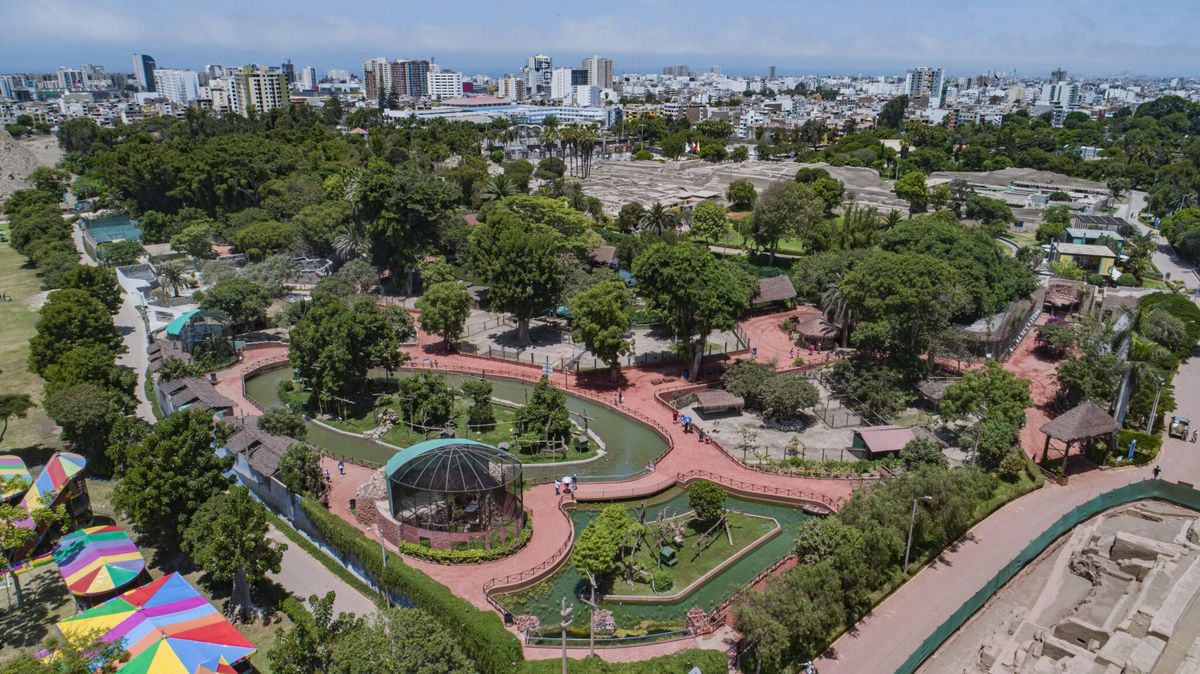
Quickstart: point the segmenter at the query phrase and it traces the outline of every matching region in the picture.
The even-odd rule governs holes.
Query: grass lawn
[[[671,572],[674,583],[672,588],[664,592],[655,593],[649,582],[626,583],[623,578],[616,580],[610,592],[614,594],[642,596],[678,593],[718,565],[750,545],[768,532],[779,527],[775,521],[764,517],[731,512],[727,516],[733,541],[732,546],[723,531],[718,530],[715,537],[709,536],[707,548],[695,547],[701,536],[708,527],[690,518],[684,526],[684,541],[677,551],[677,563],[673,566],[663,566]],[[657,552],[643,546],[634,556],[634,565],[653,573],[659,568],[657,564]],[[647,540],[653,540],[652,534]]]
[[[513,423],[517,413],[517,407],[493,403],[492,407],[497,422],[495,428],[482,433],[467,429],[467,414],[471,403],[460,399],[455,404],[453,416],[458,437],[468,438],[496,446],[503,442],[511,442]],[[401,421],[381,437],[383,441],[398,447],[407,447],[429,438],[423,433],[410,428]],[[554,461],[572,461],[590,458],[596,455],[596,447],[592,442],[585,453],[572,446],[565,455],[561,454],[535,456],[524,453],[516,453],[523,463],[538,463]],[[377,427],[373,412],[367,411],[352,418],[323,420],[330,425],[342,430],[363,433]],[[404,415],[399,407],[395,406],[396,413],[402,420]],[[435,433],[428,437],[437,437]]]
[[[1037,245],[1036,232],[1037,227],[1027,227],[1020,229],[1010,229],[1006,232],[1005,236],[1021,246],[1028,246]]]
[[[57,427],[46,415],[42,408],[43,382],[38,376],[28,370],[28,341],[35,333],[35,325],[40,315],[33,307],[42,291],[35,269],[25,267],[26,260],[6,243],[0,243],[0,293],[12,296],[12,302],[0,302],[0,367],[0,393],[28,393],[37,405],[22,419],[12,418],[0,444],[0,453],[13,453],[21,456],[30,467],[43,464],[52,452],[61,447]]]
[[[24,611],[9,610],[6,602],[0,616],[0,663],[23,652],[35,652],[47,636],[57,636],[56,622],[76,613],[74,604],[56,567],[48,565],[22,575],[22,587],[25,591],[26,607]],[[88,479],[88,488],[96,524],[115,522],[128,532],[147,562],[147,570],[152,578],[158,578],[176,569],[219,610],[230,595],[230,584],[213,582],[203,572],[186,565],[177,569],[152,546],[139,539],[126,519],[116,516],[112,501],[113,482]],[[254,595],[255,603],[265,614],[250,624],[237,624],[236,628],[259,650],[249,660],[257,672],[271,672],[266,655],[280,632],[290,627],[290,621],[278,606],[288,596],[288,592],[273,582],[268,581],[257,585]]]
[[[779,243],[778,253],[797,255],[809,254],[807,242],[796,237],[783,237]],[[732,248],[749,249],[753,246],[753,240],[743,237],[735,231],[729,230],[720,240],[712,242],[713,244]]]

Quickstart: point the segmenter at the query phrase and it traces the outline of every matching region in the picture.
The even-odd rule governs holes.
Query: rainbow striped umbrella
[[[236,664],[252,655],[256,649],[212,605],[178,574],[173,573],[58,623],[58,627],[68,639],[83,639],[101,630],[104,640],[111,642],[121,641],[130,659],[117,670],[118,674],[199,674],[231,671],[229,664]]]
[[[77,454],[57,451],[49,460],[22,500],[22,506],[30,513],[41,507],[53,507],[56,503],[58,496],[63,490],[86,466],[86,458]],[[31,518],[19,524],[32,529],[34,525]]]
[[[144,558],[124,531],[112,524],[79,530],[61,539],[55,546],[52,555],[72,595],[89,596],[112,591],[136,579],[145,567]]]
[[[9,480],[15,478],[23,479],[27,485],[32,482],[32,478],[23,461],[20,457],[13,455],[0,455],[0,481]],[[5,491],[0,487],[0,500],[7,500],[17,496],[24,492],[25,488],[17,489],[10,489]]]

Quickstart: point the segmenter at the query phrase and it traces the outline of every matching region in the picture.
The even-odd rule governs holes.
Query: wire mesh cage
[[[399,522],[428,530],[448,532],[483,532],[506,528],[521,521],[523,485],[522,467],[519,459],[505,451],[482,443],[461,441],[437,445],[415,455],[390,471],[388,478],[390,483],[389,496],[392,516]]]

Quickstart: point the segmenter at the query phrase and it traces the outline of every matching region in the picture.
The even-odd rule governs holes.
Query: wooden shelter
[[[1047,458],[1052,438],[1065,443],[1064,462],[1073,443],[1077,443],[1108,435],[1110,444],[1115,434],[1120,428],[1120,424],[1110,415],[1089,400],[1087,400],[1065,413],[1042,425],[1040,431],[1046,435],[1046,439],[1042,457],[1043,463]]]
[[[757,292],[751,302],[752,306],[759,307],[777,303],[785,304],[797,297],[797,292],[787,274],[759,279]]]
[[[695,405],[696,411],[703,415],[732,411],[741,411],[744,407],[744,398],[720,389],[710,389],[695,392],[696,401]]]
[[[806,342],[815,342],[819,344],[831,343],[835,345],[841,331],[838,326],[830,322],[821,313],[806,313],[795,317],[794,328],[799,337]]]

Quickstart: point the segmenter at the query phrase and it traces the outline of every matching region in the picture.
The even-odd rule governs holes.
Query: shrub
[[[938,443],[927,438],[916,438],[905,445],[898,454],[906,469],[914,469],[920,465],[929,464],[947,468],[948,462]]]
[[[722,376],[722,384],[725,390],[744,399],[746,406],[751,409],[760,409],[762,404],[762,396],[767,382],[775,376],[771,365],[751,360],[740,360],[729,366]]]
[[[671,573],[667,568],[662,568],[653,573],[652,580],[653,587],[656,592],[665,592],[671,589],[674,585],[674,581]]]
[[[1182,321],[1186,326],[1186,336],[1175,352],[1177,358],[1182,359],[1189,354],[1200,336],[1200,309],[1187,296],[1168,293],[1156,293],[1143,298],[1139,305],[1140,316],[1144,317],[1159,309]]]
[[[761,405],[763,413],[766,417],[774,419],[792,419],[797,417],[802,410],[810,408],[818,402],[819,394],[814,385],[802,377],[795,375],[775,375],[766,381],[762,389],[762,400]]]
[[[689,507],[694,511],[696,518],[702,521],[712,521],[724,515],[727,495],[724,489],[719,485],[713,482],[705,480],[700,480],[690,485],[687,490],[689,501]]]
[[[1117,286],[1131,287],[1136,285],[1137,280],[1135,276],[1129,273],[1122,273],[1117,280]]]
[[[637,161],[653,160],[653,155],[649,150],[641,149],[634,153],[632,159]]]
[[[1014,483],[1018,481],[1021,475],[1025,472],[1028,461],[1024,454],[1018,450],[1014,450],[1004,457],[1001,461],[996,472],[997,476],[1007,482]]]

